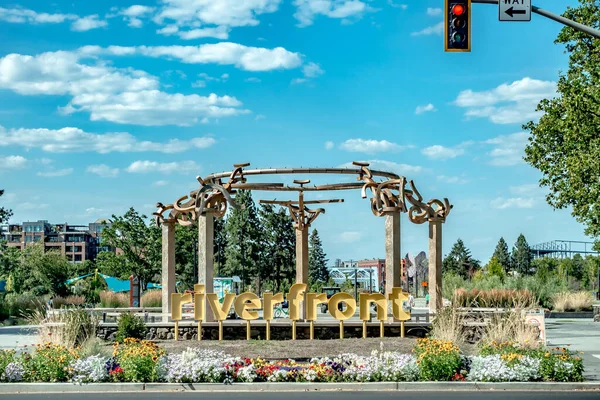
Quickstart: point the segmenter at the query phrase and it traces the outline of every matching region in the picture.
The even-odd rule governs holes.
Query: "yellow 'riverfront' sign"
[[[247,292],[237,296],[231,293],[226,294],[222,304],[219,302],[218,295],[214,293],[205,293],[205,285],[197,283],[194,287],[194,296],[190,293],[183,294],[173,293],[171,299],[171,318],[175,321],[181,321],[183,304],[194,302],[194,321],[203,321],[206,317],[206,302],[208,304],[217,321],[225,321],[233,304],[236,314],[242,319],[248,321],[259,319],[258,309],[263,309],[263,319],[270,322],[273,318],[273,310],[274,306],[284,301],[284,293],[265,293],[262,300],[255,294]],[[300,319],[300,302],[304,300],[306,320],[311,321],[317,320],[317,306],[327,302],[329,312],[336,320],[343,321],[352,317],[356,310],[356,300],[350,294],[342,292],[335,294],[328,301],[325,293],[306,293],[307,284],[293,284],[287,296],[289,307],[289,320],[296,321]],[[359,299],[360,309],[359,316],[361,320],[366,321],[370,320],[370,305],[374,302],[377,306],[377,320],[382,321],[387,320],[388,300],[392,305],[392,314],[396,320],[405,321],[410,319],[410,313],[403,310],[403,302],[408,300],[408,295],[399,288],[393,288],[387,297],[380,293],[360,294]],[[346,309],[342,311],[338,309],[338,305],[342,302],[346,304]]]

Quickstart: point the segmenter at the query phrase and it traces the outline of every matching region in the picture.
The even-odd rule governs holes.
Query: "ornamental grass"
[[[570,311],[579,311],[591,309],[594,299],[590,292],[582,291],[578,292],[562,292],[557,294],[552,297],[552,305],[553,311],[561,312]]]
[[[49,313],[45,310],[36,310],[28,319],[29,324],[40,326],[37,330],[38,342],[43,343],[49,342],[69,348],[77,347],[82,345],[91,338],[95,337],[97,328],[99,321],[97,316],[80,309],[62,309]]]
[[[117,293],[109,291],[101,291],[99,294],[101,308],[129,308],[129,296],[125,293]]]
[[[518,290],[516,289],[500,289],[480,290],[475,288],[470,290],[461,289],[457,289],[455,293],[455,299],[458,307],[471,307],[494,308],[519,308],[519,309],[535,307],[538,303],[536,298],[529,290],[525,289]]]
[[[151,290],[144,293],[141,298],[141,306],[144,307],[161,307],[162,305],[162,291],[160,290]]]

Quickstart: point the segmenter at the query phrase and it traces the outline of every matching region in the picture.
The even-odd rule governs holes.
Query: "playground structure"
[[[245,169],[251,164],[235,164],[232,171],[210,174],[204,178],[198,177],[199,188],[167,205],[157,202],[157,210],[154,214],[157,224],[162,227],[162,265],[163,319],[168,322],[171,299],[171,294],[175,292],[175,224],[187,226],[197,223],[199,231],[198,240],[198,283],[203,284],[207,293],[214,292],[213,280],[214,268],[213,260],[214,218],[221,218],[226,214],[228,206],[239,208],[234,199],[236,191],[240,189],[271,192],[298,192],[298,199],[280,202],[266,200],[261,202],[288,206],[296,231],[296,283],[308,283],[308,229],[318,216],[326,211],[321,208],[309,209],[307,205],[341,202],[341,200],[326,200],[304,201],[305,192],[337,190],[360,190],[363,200],[370,196],[370,209],[375,216],[385,217],[386,278],[385,294],[401,284],[400,213],[407,213],[410,221],[417,224],[429,223],[429,268],[430,310],[435,313],[442,305],[441,277],[442,263],[442,226],[452,207],[447,199],[442,200],[434,199],[425,202],[413,182],[392,172],[371,170],[368,163],[353,161],[354,168],[321,168]],[[249,176],[303,174],[355,175],[358,182],[349,182],[309,186],[310,180],[295,180],[293,185],[278,183],[248,182]],[[206,322],[214,321],[214,317],[207,311]]]

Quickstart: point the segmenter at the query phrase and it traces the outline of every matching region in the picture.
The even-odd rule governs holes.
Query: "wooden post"
[[[340,339],[344,339],[344,329],[343,320],[340,320],[339,322],[340,338]]]
[[[270,339],[270,322],[272,321],[268,320],[266,322],[266,340],[269,341]]]
[[[392,289],[395,287],[401,287],[402,268],[401,267],[401,240],[400,236],[401,232],[400,227],[400,212],[393,212],[385,215],[385,248],[386,252],[385,283],[385,291],[386,295],[392,293]]]
[[[211,212],[198,216],[198,283],[205,285],[205,293],[214,293],[214,259],[213,255],[214,247],[214,216]],[[211,307],[206,307],[205,314],[205,321],[210,322],[215,320]]]
[[[309,338],[310,340],[314,340],[314,321],[312,320],[310,321],[309,334]]]
[[[367,337],[367,321],[365,320],[364,319],[362,325],[363,331],[363,338],[366,339]]]
[[[163,222],[162,227],[162,309],[162,318],[163,322],[168,322],[169,318],[171,301],[171,294],[175,292],[175,285],[176,281],[175,272],[175,220],[168,220]]]
[[[429,306],[429,312],[434,314],[441,309],[443,305],[442,292],[442,220],[438,218],[429,221],[429,274],[428,288],[430,297]]]
[[[223,339],[223,321],[219,320],[221,321],[218,321],[219,325],[218,333],[219,337],[219,341],[222,341]]]
[[[401,327],[400,331],[401,335],[401,338],[404,338],[405,336],[405,321],[401,321]]]
[[[202,321],[198,321],[197,334],[197,340],[200,341],[202,340]]]
[[[251,340],[251,325],[250,320],[245,321],[247,322],[247,339],[248,341]]]

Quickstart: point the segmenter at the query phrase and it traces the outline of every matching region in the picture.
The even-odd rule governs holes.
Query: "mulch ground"
[[[416,343],[416,339],[412,338],[363,338],[359,339],[329,340],[310,340],[260,341],[231,340],[225,341],[179,341],[169,340],[156,342],[170,353],[181,352],[189,347],[219,350],[234,356],[253,358],[259,357],[267,359],[309,359],[313,357],[331,357],[346,353],[354,353],[360,355],[370,355],[373,350],[407,353],[411,352]]]

